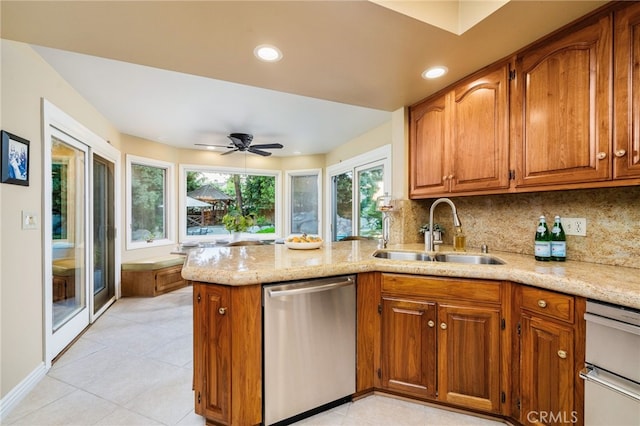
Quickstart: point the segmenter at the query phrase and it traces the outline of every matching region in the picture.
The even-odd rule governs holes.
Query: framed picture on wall
[[[28,186],[29,186],[29,146],[30,142],[27,140],[5,131],[1,131],[1,147],[0,182]]]

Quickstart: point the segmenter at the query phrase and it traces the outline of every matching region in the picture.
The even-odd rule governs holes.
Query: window
[[[127,227],[129,231],[127,238],[127,248],[131,249],[149,247],[159,245],[172,244],[173,234],[171,227],[171,207],[174,199],[171,182],[173,182],[173,164],[165,162],[127,155]]]
[[[382,215],[376,208],[376,199],[391,190],[391,147],[387,145],[327,168],[329,183],[327,195],[331,202],[326,215],[330,218],[328,228],[332,241],[338,241],[345,237],[355,235],[376,238],[382,237]]]
[[[248,227],[240,226],[236,233],[238,238],[249,239],[273,239],[279,224],[279,199],[280,171],[274,171],[235,169],[223,167],[207,168],[200,166],[181,166],[181,196],[184,201],[180,210],[180,240],[206,240],[229,239],[233,230],[226,229],[223,219],[228,215],[250,216]]]
[[[295,233],[319,234],[321,231],[321,170],[319,169],[309,170],[287,171],[287,197],[286,204],[288,208],[286,229],[288,234]]]

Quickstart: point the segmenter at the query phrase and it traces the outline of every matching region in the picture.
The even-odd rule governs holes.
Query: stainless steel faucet
[[[383,210],[382,215],[383,215],[382,222],[382,238],[379,245],[381,246],[380,248],[386,249],[388,244],[389,239],[390,227],[390,217],[388,212]]]
[[[461,223],[457,213],[457,210],[453,202],[448,198],[439,198],[433,203],[430,209],[429,218],[429,232],[428,230],[430,236],[429,241],[429,252],[434,252],[434,241],[433,222],[434,210],[437,205],[444,202],[448,204],[452,208],[454,227],[460,227]]]

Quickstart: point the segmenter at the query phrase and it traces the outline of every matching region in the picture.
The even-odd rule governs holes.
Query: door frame
[[[50,102],[42,97],[43,125],[43,167],[42,216],[43,270],[42,284],[43,288],[43,328],[44,349],[43,353],[46,370],[50,368],[52,361],[77,335],[67,336],[65,340],[70,340],[63,347],[55,346],[52,329],[53,321],[52,304],[53,300],[52,287],[52,239],[51,208],[52,204],[51,193],[52,189],[51,174],[51,141],[54,134],[61,133],[80,144],[85,145],[87,163],[85,181],[88,196],[86,197],[84,206],[86,215],[85,232],[85,259],[93,259],[91,209],[92,195],[90,183],[92,182],[93,152],[114,163],[114,177],[115,245],[114,273],[115,279],[115,298],[97,313],[93,314],[93,291],[93,262],[88,261],[85,270],[85,294],[88,319],[74,329],[72,333],[79,333],[89,324],[94,322],[114,300],[120,297],[120,236],[118,230],[121,224],[121,194],[120,152],[103,139],[88,129]]]

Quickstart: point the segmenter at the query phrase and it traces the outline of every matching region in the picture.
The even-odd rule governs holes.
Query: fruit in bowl
[[[291,235],[285,239],[285,244],[288,248],[293,249],[313,249],[321,247],[323,243],[323,239],[319,236],[315,235],[309,235],[305,233],[300,235]]]

